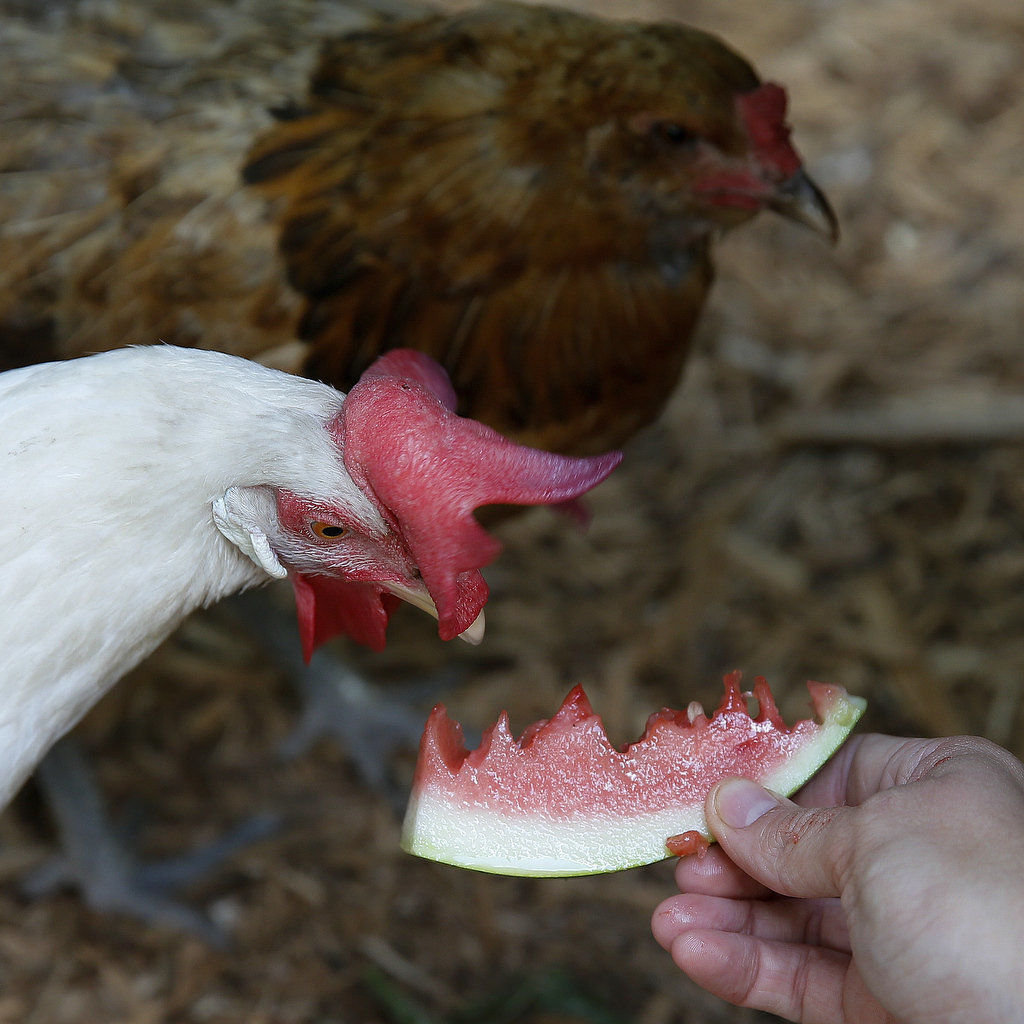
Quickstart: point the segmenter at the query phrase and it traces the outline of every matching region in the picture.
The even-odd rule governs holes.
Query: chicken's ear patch
[[[269,517],[276,515],[273,496],[267,487],[232,487],[212,503],[212,514],[214,522],[220,532],[245,555],[273,578],[281,579],[289,574],[276,556],[261,525],[273,519]]]
[[[618,451],[594,458],[569,458],[518,445],[480,423],[454,414],[454,394],[442,369],[420,353],[396,350],[375,363],[351,390],[332,428],[338,437],[349,474],[408,545],[438,611],[441,636],[457,636],[471,625],[486,600],[487,590],[479,571],[497,556],[501,545],[477,523],[472,511],[484,505],[553,505],[573,500],[606,478],[622,459]]]

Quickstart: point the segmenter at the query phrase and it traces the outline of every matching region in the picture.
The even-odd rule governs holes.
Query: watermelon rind
[[[471,805],[425,786],[415,788],[409,802],[402,833],[402,847],[411,854],[442,863],[483,872],[525,877],[568,877],[618,871],[665,859],[670,855],[665,844],[668,837],[691,831],[710,838],[704,812],[704,795],[718,779],[709,778],[703,796],[687,806],[666,807],[647,813],[595,815],[556,821],[544,814],[508,813],[503,809]],[[820,721],[803,745],[762,775],[750,770],[744,773],[780,795],[789,796],[807,782],[839,749],[865,710],[866,702],[835,685],[811,692]]]

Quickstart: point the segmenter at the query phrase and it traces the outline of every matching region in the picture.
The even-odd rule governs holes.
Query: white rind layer
[[[702,799],[698,804],[627,817],[556,820],[539,815],[510,815],[484,807],[455,803],[443,793],[424,790],[412,796],[403,825],[402,847],[409,852],[428,859],[490,873],[540,877],[572,876],[616,871],[657,861],[670,856],[664,843],[671,836],[694,830],[708,837]],[[759,779],[762,785],[787,797],[812,777],[843,743],[867,706],[863,698],[849,696],[838,698],[807,745]]]

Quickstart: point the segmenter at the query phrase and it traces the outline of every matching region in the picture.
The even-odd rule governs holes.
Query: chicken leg
[[[343,747],[362,780],[397,806],[404,804],[404,793],[398,793],[388,777],[387,764],[394,753],[404,750],[416,750],[427,712],[413,706],[411,688],[419,695],[452,685],[457,677],[457,669],[447,668],[416,687],[404,687],[401,694],[387,695],[344,662],[331,648],[322,648],[306,666],[294,634],[293,612],[283,612],[272,589],[259,589],[236,596],[229,606],[283,673],[300,698],[298,723],[278,747],[280,757],[289,760],[299,757],[321,738],[333,738]]]
[[[240,850],[264,838],[278,827],[277,817],[267,814],[254,815],[218,839],[181,856],[143,864],[131,850],[127,837],[110,821],[93,771],[76,737],[66,736],[58,741],[37,768],[35,778],[54,816],[64,851],[38,868],[24,882],[21,889],[33,899],[67,886],[78,889],[92,909],[125,913],[146,922],[190,932],[219,950],[229,946],[229,936],[207,916],[171,895],[198,879]]]

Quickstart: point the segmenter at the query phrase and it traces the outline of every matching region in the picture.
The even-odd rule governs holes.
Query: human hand
[[[1024,765],[989,741],[967,737],[914,741],[870,734],[852,739],[791,803],[745,780],[728,780],[713,788],[707,803],[708,824],[719,843],[703,856],[682,859],[675,872],[681,894],[664,901],[653,914],[652,931],[680,968],[702,987],[726,1000],[807,1024],[872,1024],[897,1019],[913,1024],[978,1024],[1024,1020],[1024,975],[1019,962],[1024,943]]]

